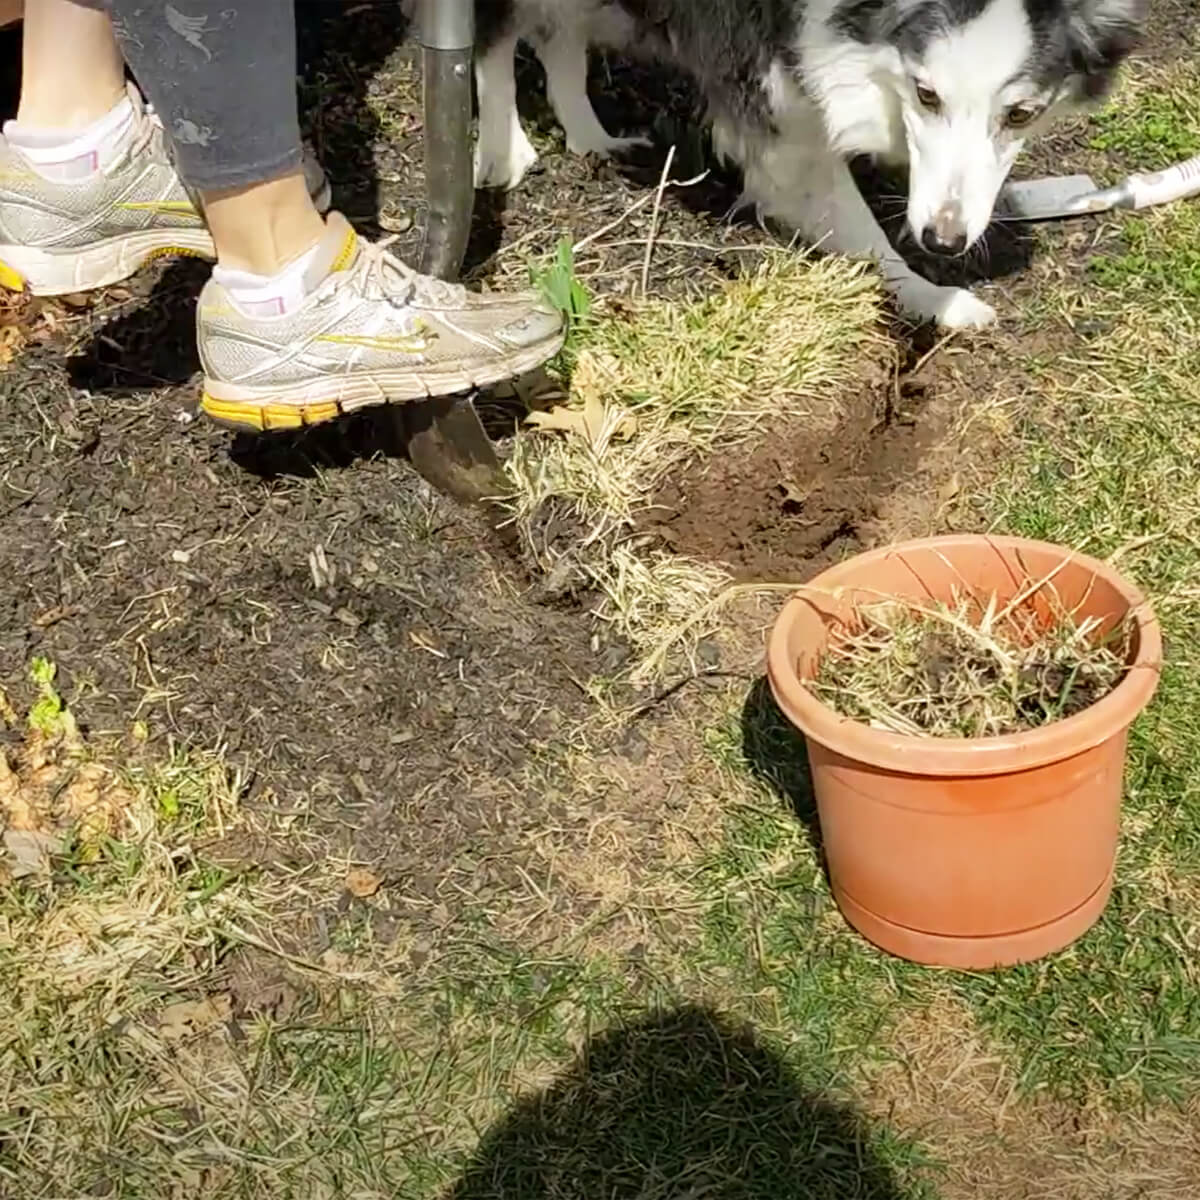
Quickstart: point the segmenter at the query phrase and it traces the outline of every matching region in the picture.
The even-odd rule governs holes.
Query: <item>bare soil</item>
[[[830,423],[803,417],[780,423],[766,438],[692,466],[662,488],[654,502],[663,542],[676,552],[729,564],[740,579],[802,581],[829,563],[867,544],[877,533],[882,503],[898,482],[912,475],[945,429],[949,412],[938,404],[931,371],[906,372],[898,363],[890,369],[867,361],[856,389],[834,398]]]

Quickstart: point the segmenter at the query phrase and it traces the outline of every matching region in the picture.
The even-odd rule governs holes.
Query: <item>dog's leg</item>
[[[515,55],[518,38],[514,33],[499,39],[480,56],[475,65],[479,111],[479,127],[474,159],[475,187],[515,188],[538,157],[521,124],[516,102]]]
[[[537,45],[537,51],[546,72],[548,97],[565,132],[569,152],[582,155],[591,154],[608,157],[634,147],[650,145],[645,138],[622,138],[610,136],[599,121],[587,93],[588,56],[586,37],[577,29],[559,27]]]
[[[844,159],[826,149],[823,131],[815,128],[801,136],[776,136],[757,144],[757,153],[746,154],[745,173],[747,195],[766,214],[783,222],[821,249],[854,257],[877,259],[886,283],[904,311],[923,320],[933,320],[947,328],[980,328],[995,320],[995,310],[963,288],[938,286],[911,270],[890,243],[860,193]]]

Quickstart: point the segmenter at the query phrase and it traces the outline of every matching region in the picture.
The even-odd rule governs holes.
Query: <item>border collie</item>
[[[605,155],[623,150],[632,140],[611,137],[595,115],[586,91],[588,46],[599,46],[667,60],[695,77],[708,110],[716,151],[743,169],[746,202],[825,250],[877,260],[887,285],[908,314],[949,327],[982,327],[995,319],[994,309],[964,289],[936,285],[911,270],[888,241],[853,181],[847,159],[861,154],[908,169],[907,229],[928,252],[961,257],[984,234],[1011,166],[1029,137],[1043,131],[1055,116],[1104,97],[1120,64],[1140,41],[1144,0],[476,0],[479,50],[476,67],[480,117],[475,176],[478,186],[515,187],[537,157],[517,117],[513,54],[519,39],[531,44],[546,70],[548,95],[572,151]]]

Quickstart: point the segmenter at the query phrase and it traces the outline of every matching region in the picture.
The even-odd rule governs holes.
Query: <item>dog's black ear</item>
[[[1116,70],[1128,55],[1139,47],[1143,40],[1146,15],[1146,0],[1075,0],[1069,19],[1069,34],[1071,67],[1080,80],[1079,99],[1089,101],[1101,99],[1111,87]]]
[[[838,0],[828,18],[830,26],[840,34],[864,45],[884,43],[900,46],[907,43],[916,50],[933,35],[946,30],[951,24],[946,5],[935,0]]]
[[[868,44],[878,39],[885,19],[886,7],[883,0],[842,0],[834,6],[829,18],[829,25],[839,34],[861,44]]]

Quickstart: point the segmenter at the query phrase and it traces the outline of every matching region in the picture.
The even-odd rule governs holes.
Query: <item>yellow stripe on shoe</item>
[[[416,331],[411,334],[390,336],[339,334],[318,334],[312,340],[340,346],[356,347],[387,352],[396,352],[411,355],[420,355],[429,350],[430,338],[422,331]]]
[[[17,271],[4,262],[0,260],[0,287],[11,291],[22,292],[26,290],[27,283],[24,277]]]
[[[154,249],[148,252],[142,260],[142,267],[161,258],[172,257],[193,258],[211,262],[214,255],[192,248],[171,245]]]
[[[337,401],[319,402],[299,405],[265,404],[217,399],[204,392],[201,401],[201,409],[212,420],[232,428],[265,432],[293,430],[334,420],[342,413]]]
[[[157,201],[121,202],[116,205],[117,208],[128,211],[137,211],[161,214],[199,216],[193,204],[187,200],[171,201],[167,199]]]
[[[348,228],[342,245],[329,267],[329,273],[331,274],[345,270],[354,259],[357,245],[357,236],[353,228]]]

